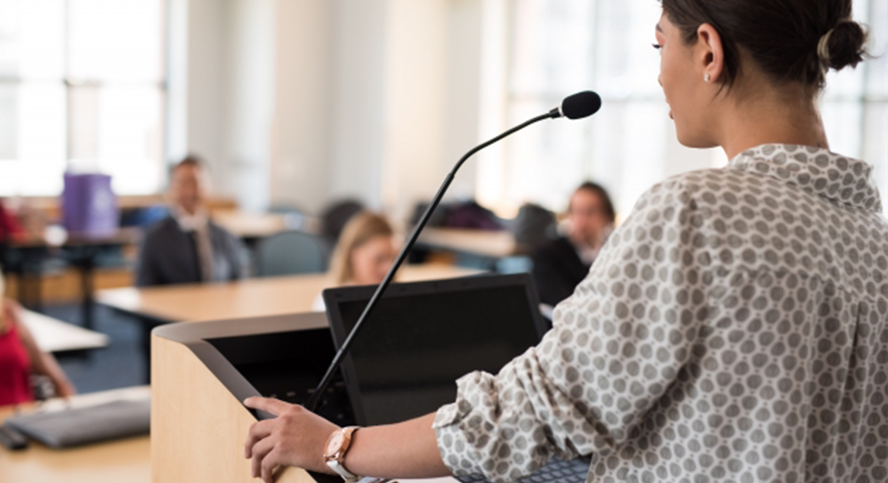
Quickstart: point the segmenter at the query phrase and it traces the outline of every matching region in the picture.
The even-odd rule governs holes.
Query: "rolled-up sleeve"
[[[695,229],[703,223],[692,199],[679,182],[667,181],[651,189],[640,199],[628,220],[612,235],[589,274],[572,296],[556,308],[553,327],[538,345],[511,361],[496,375],[476,371],[459,379],[457,401],[439,409],[434,423],[440,454],[455,475],[482,474],[494,482],[511,481],[533,472],[555,455],[568,459],[579,454],[601,458],[618,449],[646,413],[660,399],[690,357],[702,322],[713,315],[697,280],[700,262],[693,252]]]

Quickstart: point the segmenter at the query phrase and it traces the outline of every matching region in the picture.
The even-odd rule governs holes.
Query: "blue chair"
[[[318,273],[325,272],[327,268],[327,252],[321,239],[313,235],[298,231],[286,231],[271,236],[260,241],[256,248],[256,254],[255,263],[257,276],[262,277]]]

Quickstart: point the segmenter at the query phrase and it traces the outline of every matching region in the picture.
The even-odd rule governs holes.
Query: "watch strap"
[[[333,471],[343,478],[346,482],[350,483],[358,481],[360,477],[354,474],[349,471],[341,464],[336,460],[328,460],[327,464]]]

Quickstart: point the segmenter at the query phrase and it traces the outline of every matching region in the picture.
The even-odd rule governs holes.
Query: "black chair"
[[[557,237],[557,221],[554,213],[538,205],[530,203],[526,203],[521,206],[517,215],[509,224],[509,228],[517,243],[523,245],[530,254],[550,242]]]
[[[331,250],[336,245],[343,229],[349,220],[355,215],[365,210],[364,204],[357,200],[352,199],[348,199],[333,203],[324,210],[321,219],[322,226],[321,232]]]

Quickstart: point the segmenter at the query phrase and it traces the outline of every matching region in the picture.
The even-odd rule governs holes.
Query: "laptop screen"
[[[343,373],[358,425],[388,424],[427,414],[456,399],[456,379],[475,370],[497,373],[502,366],[537,343],[545,329],[537,308],[535,290],[528,274],[500,276],[483,276],[449,280],[391,285],[373,313],[362,328],[342,366]],[[336,345],[340,346],[364,309],[376,287],[344,287],[325,291],[324,296]]]

